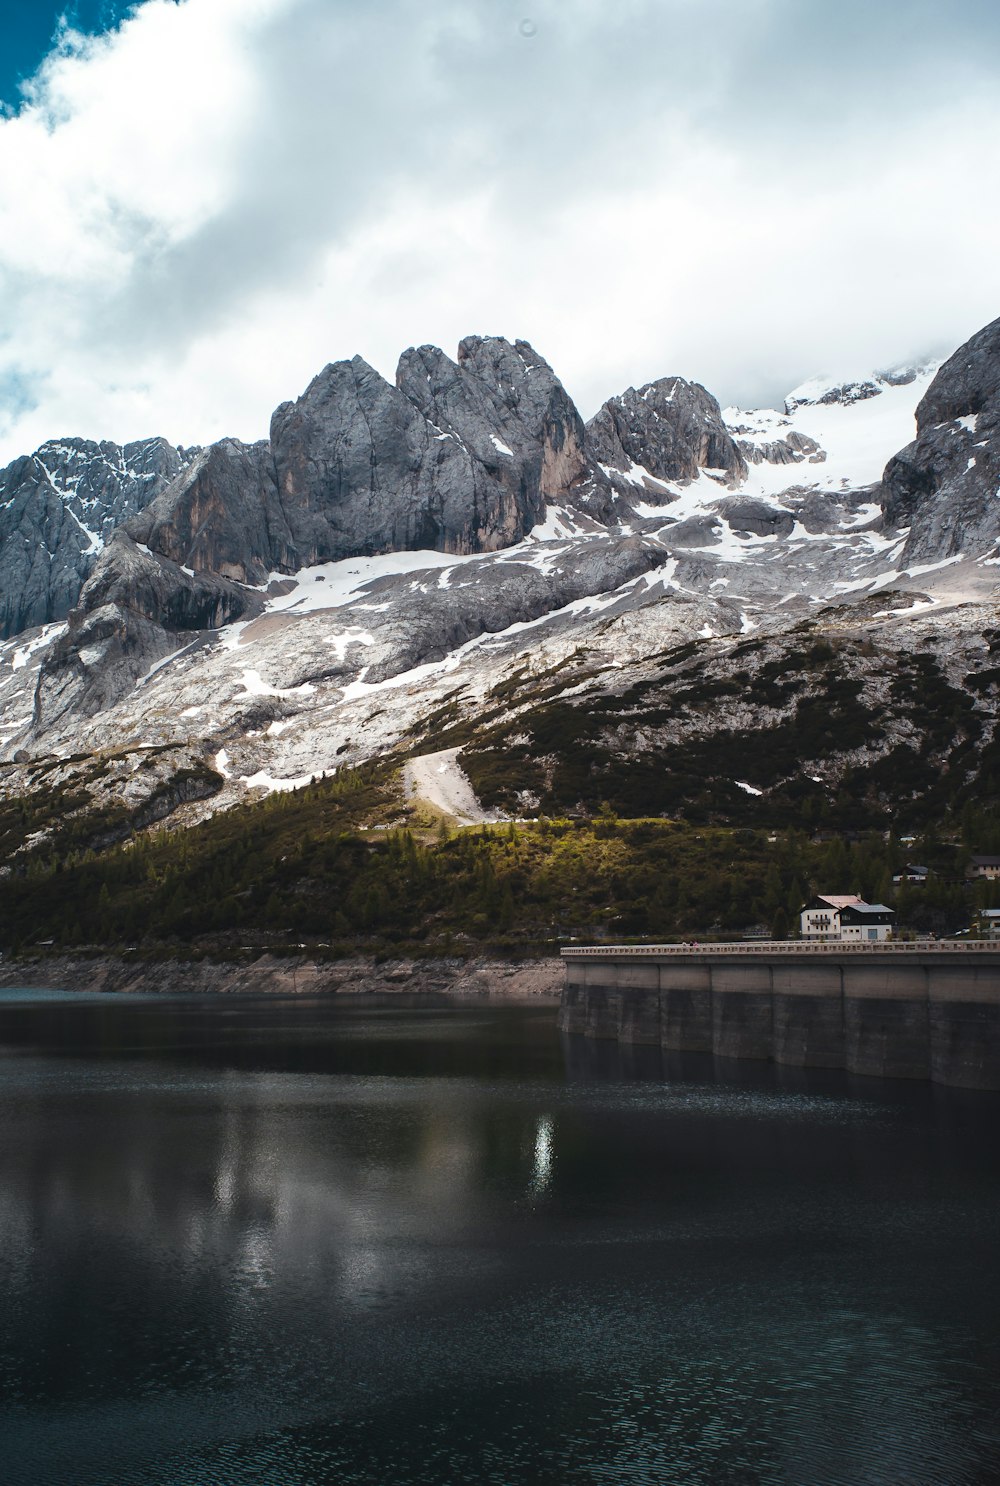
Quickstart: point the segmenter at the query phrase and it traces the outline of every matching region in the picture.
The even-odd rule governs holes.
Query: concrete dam
[[[653,1044],[674,1052],[708,1052],[720,1058],[765,1060],[796,1067],[835,1068],[873,1077],[921,1079],[966,1088],[1000,1090],[1000,947],[985,943],[809,944],[796,941],[679,946],[591,946],[564,948],[565,978],[559,1022],[566,1032],[636,1044]]]

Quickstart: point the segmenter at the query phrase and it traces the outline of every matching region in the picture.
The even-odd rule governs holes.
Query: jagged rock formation
[[[747,465],[724,422],[718,402],[701,385],[676,377],[667,377],[607,400],[587,426],[587,446],[590,456],[613,480],[615,471],[627,476],[639,466],[638,482],[655,495],[657,487],[642,476],[648,475],[661,482],[686,482],[696,479],[701,469],[717,470],[731,486],[747,477]]]
[[[0,639],[66,616],[77,601],[83,585],[111,531],[142,510],[185,466],[194,452],[177,449],[158,437],[124,445],[67,438],[46,443],[33,455],[17,459],[0,473]]]
[[[125,531],[115,533],[82,591],[80,605],[71,614],[65,634],[55,643],[40,671],[34,699],[33,719],[36,729],[51,727],[68,716],[90,717],[115,703],[156,663],[190,638],[182,632],[200,633],[261,611],[262,596],[212,574],[196,574],[139,547]]]
[[[45,445],[33,456],[15,461],[0,478],[0,638],[67,616],[111,531],[126,523],[133,540],[178,566],[247,583],[261,583],[271,571],[292,573],[305,565],[361,554],[425,548],[460,553],[495,550],[515,543],[541,519],[546,501],[569,499],[588,475],[582,419],[548,364],[526,342],[471,336],[461,343],[457,364],[432,346],[403,353],[394,388],[360,358],[326,366],[297,401],[279,406],[272,420],[270,440],[251,445],[227,438],[205,450],[177,450],[159,438],[125,446],[68,439]]]
[[[279,504],[288,530],[287,545],[274,565],[287,572],[318,561],[396,550],[430,549],[458,553],[493,550],[514,544],[540,520],[546,499],[564,499],[584,474],[582,420],[549,366],[525,343],[473,336],[461,342],[457,364],[430,345],[407,351],[401,356],[393,388],[360,358],[327,366],[296,403],[281,405],[272,419],[271,440]]]
[[[900,562],[934,562],[959,552],[976,557],[994,551],[1000,531],[996,504],[1000,481],[1000,318],[977,333],[942,365],[916,410],[917,438],[889,461],[882,480],[881,497],[886,526],[911,528]]]
[[[471,336],[461,343],[457,363],[429,345],[402,354],[394,388],[360,357],[327,365],[297,401],[283,404],[273,414],[269,441],[249,447],[229,438],[209,448],[129,529],[133,538],[184,567],[258,584],[271,572],[291,573],[315,563],[396,550],[489,551],[514,544],[541,519],[546,499],[564,499],[584,474],[583,426],[575,407],[545,361],[525,343]]]
[[[214,574],[243,583],[260,583],[275,565],[274,550],[284,536],[284,527],[276,507],[273,468],[269,445],[264,441],[249,446],[228,437],[199,452],[191,465],[126,528],[133,540],[181,567],[202,574]],[[272,525],[278,529],[277,540],[272,533]]]
[[[296,402],[280,405],[272,419],[270,440],[249,446],[230,438],[201,451],[126,524],[123,539],[110,544],[93,578],[79,594],[80,607],[67,636],[46,657],[33,716],[41,728],[74,706],[86,715],[119,696],[148,665],[176,646],[175,631],[212,628],[248,613],[253,603],[233,585],[262,584],[272,572],[292,573],[314,563],[396,550],[491,551],[517,543],[542,517],[546,501],[568,498],[586,473],[583,421],[547,363],[525,343],[471,336],[461,343],[457,365],[433,346],[404,352],[394,388],[360,358],[327,365]],[[84,666],[76,653],[82,645],[93,658]]]
[[[86,717],[115,703],[149,667],[186,641],[182,632],[209,629],[254,612],[254,598],[238,585],[261,585],[270,574],[353,556],[422,548],[464,554],[510,548],[543,519],[547,502],[575,507],[600,520],[618,519],[610,503],[614,475],[642,462],[657,481],[689,481],[706,465],[733,482],[747,470],[709,393],[673,377],[607,403],[589,430],[549,365],[526,342],[468,336],[453,361],[433,346],[414,348],[401,355],[394,388],[359,357],[325,367],[297,401],[276,409],[269,441],[250,446],[229,438],[198,452],[112,540],[82,592],[68,632],[47,654],[39,676],[33,714],[36,733],[75,713]],[[486,630],[532,621],[545,610],[617,586],[656,564],[636,543],[620,552],[613,544],[600,554],[590,551],[573,581],[525,568],[454,595],[413,614],[407,644],[373,666],[372,675],[393,674]]]
[[[213,629],[260,610],[262,596],[216,574],[196,573],[138,545],[126,531],[114,534],[83,590],[80,608],[70,618],[70,631],[80,625],[82,616],[108,604],[137,613],[145,619],[176,631]]]
[[[745,437],[735,439],[737,449],[748,464],[768,463],[781,465],[799,463],[807,459],[813,462],[822,462],[826,457],[816,440],[792,429],[788,434],[779,439],[761,440]],[[730,425],[730,433],[743,433],[749,430]]]

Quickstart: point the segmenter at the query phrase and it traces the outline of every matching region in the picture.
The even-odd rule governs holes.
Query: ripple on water
[[[29,1011],[0,1065],[0,1486],[233,1486],[262,1482],[440,1486],[444,1483],[674,1483],[692,1486],[983,1486],[999,1454],[1000,1188],[988,1110],[955,1121],[930,1099],[878,1090],[860,1098],[820,1083],[785,1090],[749,1074],[734,1083],[567,1075],[554,1027],[515,1015],[388,1016],[372,1044],[333,1004],[298,1023],[294,1009],[227,1005],[234,1057],[222,1061],[218,1009],[172,1024],[169,1009],[109,1006],[66,1025]]]

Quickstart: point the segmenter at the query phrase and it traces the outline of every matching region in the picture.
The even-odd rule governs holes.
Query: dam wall
[[[1000,1090],[1000,948],[989,944],[951,945],[931,941],[908,944],[803,944],[799,942],[700,946],[592,946],[563,949],[565,978],[559,1024],[567,1032],[628,1043],[657,1045],[669,1051],[711,1053],[720,1058],[759,1059],[796,1067],[835,1068],[873,1077],[921,1079],[967,1088]]]

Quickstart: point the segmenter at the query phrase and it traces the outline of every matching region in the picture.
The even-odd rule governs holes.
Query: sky
[[[67,433],[123,441],[156,433],[182,444],[266,436],[272,409],[299,394],[324,363],[359,354],[390,379],[404,347],[431,342],[453,354],[463,334],[527,338],[551,363],[586,417],[623,388],[675,373],[703,382],[723,403],[771,404],[808,375],[848,376],[948,352],[1000,313],[1000,7],[992,0],[432,0],[85,0],[62,12],[42,0],[5,0],[0,42],[0,463]]]

